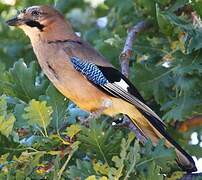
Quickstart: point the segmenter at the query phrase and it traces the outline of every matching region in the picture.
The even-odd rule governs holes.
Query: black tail
[[[154,117],[149,115],[141,110],[140,110],[141,112],[148,121],[153,131],[153,133],[151,133],[147,130],[145,130],[146,133],[144,134],[148,137],[145,138],[150,138],[155,134],[156,137],[154,138],[165,138],[167,147],[173,147],[175,150],[177,155],[177,159],[176,160],[178,164],[182,169],[183,170],[189,173],[197,171],[197,169],[195,165],[195,163],[192,157],[173,139],[171,137],[166,131],[164,127],[158,123],[160,121]],[[141,124],[138,123],[138,127],[137,128],[144,132],[144,128],[146,127],[141,127]],[[135,122],[135,126],[137,125]],[[133,120],[132,120],[133,122],[135,121]]]

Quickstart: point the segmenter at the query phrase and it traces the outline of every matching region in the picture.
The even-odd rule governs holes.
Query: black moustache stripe
[[[27,21],[25,24],[31,27],[36,27],[41,31],[43,31],[43,29],[45,26],[36,21],[30,20],[31,21]]]

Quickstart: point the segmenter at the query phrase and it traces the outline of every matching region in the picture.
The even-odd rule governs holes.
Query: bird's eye
[[[34,11],[31,12],[32,16],[38,16],[40,14],[39,11],[34,10]]]

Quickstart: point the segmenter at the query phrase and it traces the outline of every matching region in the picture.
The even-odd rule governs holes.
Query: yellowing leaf
[[[105,164],[100,163],[102,162],[97,162],[93,161],[93,166],[94,170],[98,173],[100,173],[104,175],[108,175],[109,170],[109,166],[105,163]]]
[[[67,135],[72,139],[81,129],[79,125],[75,124],[74,124],[69,127],[67,127],[66,131],[67,129]]]
[[[0,116],[5,116],[6,115],[7,107],[6,96],[4,95],[3,94],[0,98]]]
[[[6,117],[0,116],[0,131],[3,135],[8,136],[9,136],[12,131],[15,120],[15,117],[11,114]]]
[[[7,105],[6,96],[4,95],[0,97],[0,130],[1,134],[6,135],[4,136],[9,136],[12,131],[15,120],[15,119],[14,115],[10,114],[7,115]]]
[[[9,153],[7,153],[5,154],[0,156],[0,164],[3,164],[7,162],[7,159],[9,155]]]
[[[61,151],[49,151],[48,154],[53,155],[57,155],[61,154]]]
[[[52,164],[46,164],[48,165],[41,164],[37,167],[36,172],[36,173],[41,174],[47,173],[51,171],[52,169]]]
[[[181,171],[177,171],[175,172],[171,175],[172,176],[166,179],[168,180],[176,180],[181,179],[184,175],[185,173]]]
[[[51,107],[47,106],[45,101],[41,102],[40,101],[32,100],[31,102],[30,100],[29,106],[26,108],[25,109],[26,112],[23,117],[29,121],[27,122],[31,125],[36,125],[44,128],[45,134],[47,136],[46,128],[49,124],[51,120],[51,116],[52,112],[53,112]]]
[[[98,179],[100,180],[108,180],[108,178],[104,176],[100,178]]]
[[[46,106],[46,102],[45,101],[41,102],[34,100],[32,100],[27,108],[25,108],[26,114],[24,114],[24,118],[25,118],[30,121],[28,122],[30,125],[34,125],[36,124],[40,126],[41,127],[47,127],[50,122],[51,118],[50,116],[52,112],[52,108]]]
[[[97,180],[96,176],[94,175],[88,177],[84,180]],[[98,179],[100,180],[108,180],[108,178],[104,176],[100,178]]]
[[[95,175],[93,175],[88,177],[84,180],[97,180]]]

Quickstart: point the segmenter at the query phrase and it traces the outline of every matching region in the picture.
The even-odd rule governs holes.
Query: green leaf
[[[7,102],[6,97],[7,96],[4,95],[0,96],[0,116],[4,116],[2,117],[6,116],[7,112]]]
[[[145,170],[140,172],[139,178],[141,179],[150,180],[163,180],[164,178],[163,174],[161,174],[161,168],[158,166],[153,162],[152,162],[148,164],[146,169]]]
[[[67,109],[68,101],[51,83],[48,88],[46,92],[47,97],[48,95],[47,104],[51,106],[53,110],[52,117],[51,126],[55,128],[57,131],[61,127],[64,122],[65,119],[67,115]]]
[[[157,21],[161,32],[168,36],[171,36],[173,33],[173,29],[174,29],[173,25],[172,25],[164,14],[164,13],[161,12],[157,4],[156,6],[156,11]]]
[[[185,43],[186,51],[187,53],[191,53],[195,51],[200,49],[202,46],[201,40],[202,38],[200,25],[196,25],[196,27],[188,21],[175,15],[171,13],[168,12],[164,14],[164,15],[170,23],[180,28],[184,32],[186,32]]]
[[[192,5],[194,9],[197,13],[197,16],[198,14],[201,18],[202,16],[202,1],[200,0],[193,0],[192,3]]]
[[[76,165],[72,166],[69,167],[68,172],[68,176],[70,179],[74,179],[79,178],[84,179],[92,175],[96,174],[95,170],[93,168],[92,164],[88,161],[82,161],[78,159],[76,159]]]
[[[190,0],[176,0],[178,1],[173,1],[173,5],[172,3],[170,7],[169,7],[168,11],[173,12],[175,12],[179,9],[186,5],[189,1]]]
[[[106,121],[98,122],[100,121],[92,120],[94,121],[90,121],[90,127],[88,128],[83,127],[81,131],[78,135],[78,140],[82,142],[81,145],[81,149],[86,153],[92,156],[95,156],[97,159],[102,160],[107,163],[114,155],[119,153],[119,150],[122,137],[122,132],[120,131],[115,131],[111,126],[107,125]]]
[[[22,104],[17,103],[19,104],[16,104],[14,110],[14,114],[16,119],[15,126],[17,128],[22,128],[27,127],[29,126],[28,122],[23,116],[23,115],[25,111],[24,108],[25,110],[25,104],[21,103]]]
[[[8,137],[11,133],[12,132],[15,120],[15,119],[14,115],[10,113],[11,114],[7,114],[7,103],[6,96],[4,95],[0,97],[0,130],[1,134],[2,134]]]
[[[162,104],[168,101],[170,93],[169,95],[167,92],[167,90],[171,88],[173,85],[171,73],[172,72],[170,69],[166,69],[161,66],[156,66],[152,64],[135,64],[132,70],[131,71],[132,80],[134,81],[137,87],[145,98],[146,99],[151,99],[152,95],[153,96],[156,102],[160,104]],[[149,77],[148,75],[149,73]]]
[[[135,141],[134,146],[132,147],[130,147],[129,154],[128,152],[126,163],[126,167],[127,169],[126,174],[124,178],[125,180],[129,178],[132,175],[130,174],[134,174],[136,170],[135,167],[137,163],[140,159],[140,145],[138,141]]]
[[[156,11],[155,6],[155,1],[153,0],[137,0],[137,2],[136,2],[139,8],[140,6],[141,10],[142,11],[150,17],[148,18],[154,18],[155,16]]]
[[[28,107],[25,108],[25,112],[27,112],[22,116],[26,119],[27,119],[29,124],[32,125],[36,125],[43,128],[45,132],[46,137],[47,135],[46,127],[50,124],[51,118],[51,116],[52,112],[53,112],[51,107],[47,106],[45,101],[41,102],[35,100],[31,100]]]
[[[202,41],[201,43],[202,37],[202,30],[200,29],[195,28],[194,27],[193,32],[188,32],[188,36],[186,42],[185,42],[186,44],[187,52],[190,53],[194,51],[198,50],[202,48]]]
[[[21,144],[14,142],[12,138],[10,136],[8,137],[5,136],[0,133],[0,155],[7,154],[8,152],[10,156],[13,156],[14,154],[19,155],[19,153],[23,151],[22,147],[24,147]]]
[[[172,165],[173,166],[175,164],[176,154],[173,148],[168,149],[168,148],[165,147],[165,142],[162,138],[155,147],[155,149],[153,146],[151,140],[147,141],[147,142],[145,145],[143,153],[144,156],[145,157],[140,160],[142,161],[137,164],[137,167],[139,170],[143,170],[147,165],[149,163],[154,161],[156,165],[157,165],[162,168],[163,172],[169,172]]]
[[[172,148],[169,149],[165,147],[165,143],[164,140],[160,140],[156,146],[153,151],[150,152],[152,156],[152,157],[159,166],[166,168],[167,166],[167,161],[175,161],[176,155],[174,149]]]
[[[171,0],[155,0],[155,2],[159,3],[161,5],[165,6],[169,4],[170,4]]]
[[[114,167],[110,168],[109,175],[109,177],[115,179],[119,179],[124,175],[123,172],[125,165],[125,161],[128,161],[127,156],[130,157],[131,157],[131,154],[128,154],[128,151],[132,141],[133,141],[135,137],[133,133],[129,133],[128,138],[127,140],[123,138],[121,144],[121,149],[120,156],[113,156],[112,160],[115,164],[115,169]],[[128,178],[130,174],[133,170],[133,167],[134,167],[136,163],[136,158],[134,162],[133,160],[132,163],[133,165],[131,167],[132,169],[128,168],[130,169],[127,175],[126,174],[126,178]],[[139,151],[139,149],[136,150]],[[137,148],[137,143],[136,146]]]
[[[23,174],[18,171],[18,176],[20,176],[24,175],[26,177],[30,176],[33,171],[34,170],[35,170],[38,165],[40,161],[40,158],[42,158],[44,154],[44,152],[37,152],[33,154],[28,152],[29,151],[23,151],[19,157],[16,156],[12,159],[14,159],[14,162],[12,166],[15,170],[16,167],[16,170],[18,166],[22,166],[23,172],[22,170],[20,171],[24,173]]]
[[[15,95],[20,99],[21,99],[27,102],[32,99],[38,99],[40,95],[44,94],[48,84],[47,80],[43,80],[40,82],[36,82],[36,78],[38,73],[37,70],[37,66],[35,62],[30,63],[30,64],[28,67],[22,60],[18,60],[14,65],[12,69],[10,69],[10,77],[12,78],[13,88],[12,86]]]

